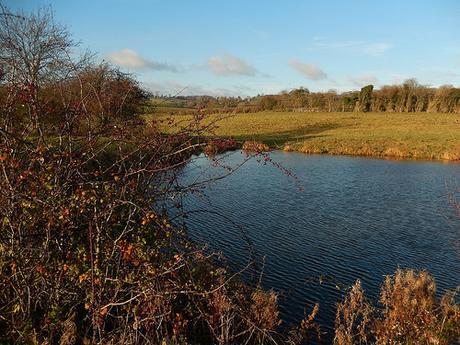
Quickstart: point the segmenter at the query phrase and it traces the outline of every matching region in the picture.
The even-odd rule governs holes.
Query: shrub
[[[424,271],[404,270],[398,269],[393,276],[387,276],[381,290],[380,298],[381,308],[376,308],[366,301],[359,280],[353,287],[343,302],[338,305],[336,321],[335,342],[342,345],[349,344],[362,344],[370,342],[378,344],[449,344],[459,340],[460,334],[460,307],[455,300],[455,293],[449,292],[444,295],[440,301],[436,299],[436,287],[433,277]]]

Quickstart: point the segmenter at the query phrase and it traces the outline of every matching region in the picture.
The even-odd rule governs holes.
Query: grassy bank
[[[221,119],[216,130],[208,134],[228,137],[232,137],[239,141],[252,140],[263,142],[272,148],[309,153],[338,154],[418,159],[460,160],[460,114],[430,113],[307,113],[285,112],[259,112],[228,116]],[[191,120],[191,115],[173,115],[174,119],[184,125]],[[165,118],[166,115],[154,114],[146,118]],[[219,115],[211,115],[206,121],[213,121],[219,118]],[[171,129],[164,127],[167,131]]]

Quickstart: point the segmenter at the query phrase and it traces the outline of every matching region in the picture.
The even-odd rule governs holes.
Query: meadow
[[[241,143],[248,140],[265,143],[272,149],[310,153],[371,156],[416,159],[460,160],[460,118],[459,114],[433,113],[370,113],[348,112],[329,113],[301,112],[258,112],[252,113],[225,115],[210,115],[203,121],[209,123],[216,122],[216,127],[204,134],[208,136],[231,137]],[[190,115],[164,115],[159,112],[145,116],[147,120],[155,119],[159,120],[174,119],[175,127],[186,127],[194,117]],[[161,129],[167,132],[173,128],[164,121]]]

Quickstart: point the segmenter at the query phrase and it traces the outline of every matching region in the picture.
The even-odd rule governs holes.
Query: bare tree
[[[11,13],[4,5],[0,4],[0,61],[1,80],[8,86],[13,87],[20,93],[20,97],[26,99],[27,110],[33,125],[33,129],[38,131],[41,137],[42,131],[39,125],[40,107],[39,90],[45,84],[59,80],[69,71],[70,56],[77,43],[73,41],[67,29],[63,26],[56,24],[53,18],[53,14],[50,8],[42,9],[29,15],[21,12]]]
[[[69,62],[69,56],[77,44],[72,39],[66,27],[55,23],[51,9],[42,9],[28,16],[22,13],[12,14],[2,5],[0,8],[3,14],[0,18],[0,62],[4,71],[6,78],[20,83],[40,86],[44,83],[55,80],[61,77]]]

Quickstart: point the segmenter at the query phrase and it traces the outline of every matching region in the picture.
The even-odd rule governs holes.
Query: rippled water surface
[[[231,175],[216,182],[204,190],[207,197],[190,196],[184,201],[188,211],[209,210],[214,212],[191,213],[185,222],[193,239],[210,243],[211,248],[223,251],[233,269],[237,270],[245,266],[250,254],[245,236],[250,240],[259,261],[265,256],[264,274],[262,280],[264,287],[279,290],[281,308],[284,318],[292,323],[302,318],[305,308],[309,311],[315,303],[320,303],[319,321],[331,328],[333,324],[336,304],[343,294],[344,288],[359,278],[367,294],[376,299],[385,274],[392,274],[398,266],[429,270],[436,278],[439,291],[453,288],[460,283],[460,221],[455,217],[448,200],[452,189],[460,185],[460,164],[445,164],[437,162],[395,161],[348,157],[321,156],[274,152],[270,157],[297,175],[297,183],[280,170],[252,159]],[[184,170],[183,182],[188,183],[221,174],[225,169],[214,168],[212,162],[204,157],[199,157]],[[245,156],[237,151],[223,160],[232,167],[240,163]]]

